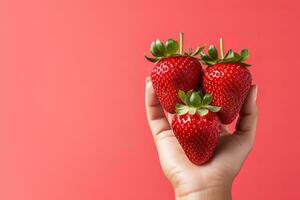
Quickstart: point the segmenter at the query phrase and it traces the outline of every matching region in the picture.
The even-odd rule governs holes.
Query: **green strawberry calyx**
[[[184,91],[180,90],[179,89],[178,95],[181,101],[182,101],[182,105],[181,103],[176,104],[176,114],[181,115],[187,114],[193,115],[197,113],[201,116],[204,116],[210,112],[208,111],[214,112],[218,112],[221,108],[222,107],[214,106],[210,105],[210,104],[212,100],[212,95],[210,94],[206,94],[203,96],[200,91],[194,92],[196,91],[191,90],[186,93]]]
[[[172,39],[168,39],[165,43],[162,42],[158,39],[152,42],[150,49],[150,51],[153,57],[149,57],[145,55],[144,55],[147,60],[151,62],[156,63],[160,61],[161,59],[170,57],[183,56],[188,56],[197,58],[195,56],[201,53],[204,48],[205,47],[198,47],[194,52],[191,48],[189,51],[189,53],[183,53],[183,33],[180,33],[180,41],[179,45],[177,41]]]
[[[223,45],[223,41],[221,37],[220,42],[220,50],[221,58],[219,58],[217,49],[216,48],[214,45],[212,45],[208,48],[208,52],[209,53],[205,54],[202,52],[200,52],[200,56],[203,64],[208,66],[206,67],[208,67],[212,66],[216,64],[225,63],[237,63],[241,65],[246,67],[251,66],[248,64],[244,62],[249,58],[249,53],[248,49],[245,49],[241,50],[240,54],[236,52],[235,52],[231,49],[230,48],[224,57]]]

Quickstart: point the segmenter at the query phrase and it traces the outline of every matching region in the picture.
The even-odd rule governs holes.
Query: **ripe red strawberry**
[[[195,92],[189,91],[186,95],[182,90],[179,93],[180,98],[185,105],[181,104],[176,104],[176,113],[172,121],[172,128],[175,135],[190,161],[197,165],[201,165],[207,162],[212,156],[216,146],[220,133],[220,121],[215,112],[219,112],[220,107],[213,106],[209,105],[212,99],[211,95],[207,94],[202,98],[199,92]]]
[[[251,66],[243,62],[249,57],[247,49],[242,50],[240,54],[234,52],[230,49],[227,54],[223,57],[223,47],[222,40],[220,40],[221,59],[218,58],[218,53],[215,47],[212,45],[209,47],[208,54],[201,53],[201,56],[203,64],[207,65],[203,78],[203,88],[204,92],[212,94],[213,98],[212,105],[223,107],[218,114],[222,123],[225,124],[230,124],[237,116],[243,104],[251,86],[252,79],[250,71],[245,67]]]
[[[192,89],[199,89],[201,83],[202,75],[202,67],[199,61],[194,57],[201,52],[203,48],[199,48],[194,52],[182,54],[182,33],[180,39],[180,52],[178,55],[178,44],[176,40],[170,39],[164,44],[158,40],[154,41],[151,45],[151,49],[150,50],[154,58],[150,58],[145,56],[148,61],[155,62],[156,64],[152,70],[151,77],[154,89],[159,100],[161,104],[166,111],[170,113],[175,113],[175,107],[179,100],[177,95],[179,90],[188,91]]]

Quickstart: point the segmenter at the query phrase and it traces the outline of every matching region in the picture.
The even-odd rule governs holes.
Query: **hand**
[[[256,126],[258,113],[256,104],[257,86],[252,86],[247,98],[241,110],[234,134],[230,134],[226,129],[226,126],[222,125],[222,130],[216,150],[213,156],[209,162],[201,166],[197,166],[189,161],[177,140],[170,126],[171,117],[170,113],[166,116],[159,102],[153,89],[152,83],[149,77],[146,80],[146,95],[145,99],[148,122],[152,132],[159,156],[161,166],[166,176],[174,188],[176,199],[216,199],[220,200],[225,199],[231,199],[231,186],[234,179],[238,173],[253,146],[255,138]]]

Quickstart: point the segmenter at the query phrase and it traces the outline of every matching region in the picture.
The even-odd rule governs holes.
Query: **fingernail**
[[[258,86],[256,84],[254,87],[254,99],[256,102],[258,90]]]
[[[146,76],[146,84],[150,82],[151,80],[152,79],[148,76],[147,78]]]

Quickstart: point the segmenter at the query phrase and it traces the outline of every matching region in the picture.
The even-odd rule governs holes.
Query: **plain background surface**
[[[235,183],[233,189],[234,199],[253,200],[265,200],[300,199],[300,193],[298,181],[300,175],[299,120],[298,116],[300,63],[299,58],[299,0],[262,0],[242,1],[238,0],[218,1],[150,1],[130,0],[126,1],[66,0],[31,0],[25,1],[5,0],[0,2],[0,163],[0,200],[42,200],[151,199],[173,199],[173,191],[161,171],[153,142],[146,120],[144,108],[144,93],[145,77],[150,73],[152,65],[144,60],[143,53],[148,52],[151,41],[157,38],[165,40],[170,37],[177,38],[180,31],[185,32],[185,47],[193,47],[205,43],[218,44],[219,36],[225,39],[225,49],[231,47],[237,50],[247,47],[252,55],[250,61],[254,82],[258,84],[260,115],[255,147]]]

